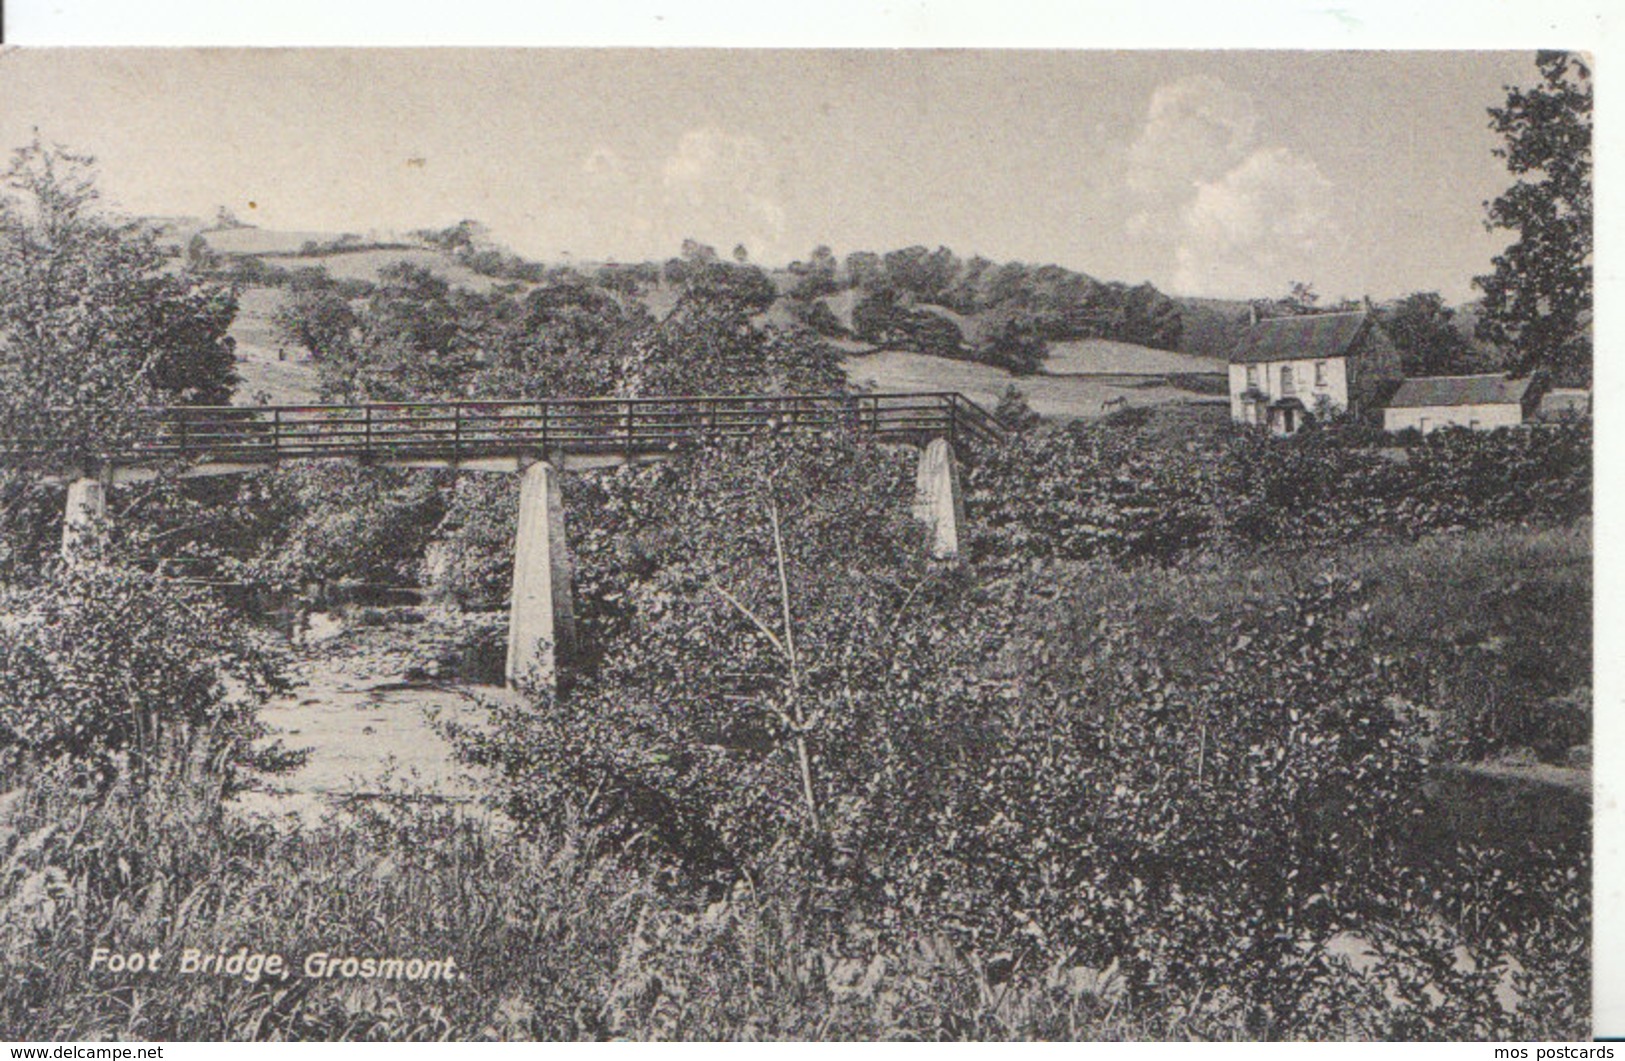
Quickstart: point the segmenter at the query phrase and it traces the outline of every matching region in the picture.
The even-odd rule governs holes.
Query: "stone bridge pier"
[[[561,673],[567,670],[577,635],[572,599],[573,564],[566,541],[566,524],[557,468],[546,461],[537,461],[524,468],[518,514],[506,671],[507,684],[514,686],[527,677],[557,689]],[[936,438],[919,450],[913,515],[930,529],[933,555],[940,560],[958,556],[960,530],[964,523],[959,466],[948,439]]]
[[[505,679],[511,687],[527,677],[557,687],[561,661],[567,665],[575,645],[576,634],[572,592],[573,564],[566,540],[566,523],[558,470],[546,460],[533,462],[523,469],[517,524]]]
[[[933,555],[940,560],[957,557],[959,550],[959,533],[964,521],[959,468],[953,448],[946,438],[936,438],[920,450],[916,478],[916,496],[913,508],[914,515],[931,530]]]
[[[62,536],[61,555],[64,561],[71,563],[81,558],[94,541],[96,535],[107,517],[107,483],[104,478],[79,477],[68,484]]]

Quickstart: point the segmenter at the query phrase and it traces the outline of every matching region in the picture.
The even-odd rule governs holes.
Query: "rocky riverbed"
[[[350,802],[387,796],[455,801],[476,808],[483,789],[469,768],[456,762],[447,739],[435,728],[438,720],[476,726],[482,723],[492,702],[511,695],[501,686],[477,680],[490,677],[492,655],[501,644],[503,615],[463,615],[426,609],[365,609],[311,615],[288,645],[292,691],[266,705],[260,716],[269,731],[263,741],[306,752],[305,764],[287,773],[266,778],[235,802],[240,813],[270,817],[319,817]]]

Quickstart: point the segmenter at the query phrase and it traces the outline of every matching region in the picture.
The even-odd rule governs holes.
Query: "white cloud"
[[[1266,294],[1282,291],[1292,279],[1314,280],[1319,258],[1341,238],[1332,215],[1332,184],[1315,162],[1280,146],[1258,150],[1217,181],[1202,184],[1182,213],[1174,282],[1177,290],[1230,295]]]
[[[1317,250],[1334,240],[1333,187],[1316,162],[1287,148],[1263,142],[1257,110],[1250,96],[1212,78],[1199,75],[1163,85],[1153,94],[1143,128],[1129,150],[1127,181],[1134,206],[1125,223],[1128,235],[1156,247],[1172,271],[1165,278],[1180,293],[1259,295],[1282,290],[1290,279],[1315,279]]]
[[[1182,200],[1190,195],[1198,183],[1212,180],[1226,172],[1246,156],[1256,140],[1257,116],[1251,98],[1210,77],[1197,75],[1159,87],[1151,98],[1146,124],[1129,150],[1128,186],[1153,211],[1170,198]]]
[[[779,173],[765,145],[755,137],[730,133],[714,126],[687,131],[662,166],[662,182],[668,204],[686,234],[714,244],[725,254],[735,242],[743,242],[757,258],[776,254],[785,229],[785,212],[780,200]]]

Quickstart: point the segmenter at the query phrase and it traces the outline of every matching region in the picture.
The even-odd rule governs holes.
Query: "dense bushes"
[[[424,471],[369,468],[333,461],[306,461],[260,473],[235,503],[246,516],[244,537],[249,546],[248,555],[227,570],[253,584],[284,592],[318,584],[351,581],[387,586],[410,586],[419,582],[422,559],[445,508],[450,476]]]
[[[33,589],[0,594],[0,749],[13,763],[60,764],[103,787],[122,777],[142,792],[159,776],[198,772],[229,781],[234,768],[266,760],[252,751],[251,743],[259,734],[256,710],[280,685],[275,663],[254,641],[244,624],[201,593],[128,569],[98,563],[66,568]]]
[[[1570,748],[1589,741],[1591,652],[1591,528],[1583,521],[1574,526],[1537,530],[1497,527],[1406,542],[1374,542],[1329,550],[1273,552],[1246,559],[1199,557],[1180,565],[1122,569],[1102,563],[1048,565],[1038,577],[1007,582],[1029,594],[1015,606],[1025,630],[1012,648],[1011,666],[1034,680],[1069,685],[1087,653],[1100,612],[1132,599],[1134,636],[1157,644],[1163,665],[1180,680],[1193,681],[1225,667],[1230,647],[1211,633],[1218,618],[1283,606],[1313,572],[1335,571],[1356,585],[1342,614],[1331,619],[1359,651],[1381,661],[1396,693],[1428,711],[1432,761],[1475,761],[1498,754],[1535,752],[1547,761],[1562,762]]]
[[[1402,451],[1356,446],[1330,432],[1310,432],[1286,441],[1244,431],[1208,433],[1170,444],[1109,423],[1076,424],[1049,432],[1028,432],[987,454],[968,477],[972,554],[980,565],[1009,571],[1036,562],[1095,558],[1172,560],[1200,548],[1238,552],[1269,547],[1330,545],[1375,536],[1413,537],[1435,531],[1507,522],[1567,521],[1589,511],[1591,495],[1591,438],[1586,425],[1528,431],[1441,431]]]
[[[1354,988],[1333,956],[1339,937],[1378,923],[1420,933],[1439,912],[1417,898],[1405,839],[1421,811],[1424,722],[1396,693],[1396,674],[1343,626],[1359,588],[1334,580],[1305,581],[1270,604],[1205,618],[1206,639],[1227,649],[1216,666],[1184,668],[1140,628],[1129,593],[1072,626],[1065,668],[1034,666],[1027,614],[1044,576],[979,588],[965,571],[931,565],[904,514],[908,469],[837,440],[784,440],[766,453],[709,453],[660,473],[678,487],[664,519],[632,534],[644,561],[634,572],[596,575],[623,606],[600,661],[563,700],[539,691],[536,704],[500,707],[493,729],[461,735],[465,754],[503,775],[503,808],[544,835],[578,821],[721,898],[741,884],[796,892],[802,940],[864,962],[894,960],[914,939],[935,938],[998,981],[1026,982],[1059,966],[1111,968],[1134,1004],[1155,1007],[1227,986],[1224,1003],[1250,1034],[1300,1034],[1346,1019]],[[1503,961],[1511,936],[1473,929],[1487,963]],[[1417,1024],[1438,1034],[1451,1018],[1430,1010]],[[1432,961],[1414,948],[1403,961]]]

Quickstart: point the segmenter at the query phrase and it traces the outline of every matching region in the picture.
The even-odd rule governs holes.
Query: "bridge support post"
[[[939,559],[955,558],[959,550],[959,532],[964,520],[959,471],[952,447],[946,438],[938,438],[931,441],[920,453],[917,474],[917,487],[913,513],[932,530],[932,554]]]
[[[72,563],[82,558],[86,550],[95,543],[106,518],[107,486],[100,478],[86,478],[74,479],[68,486],[62,538],[61,555],[65,562]]]
[[[548,462],[538,461],[523,469],[515,549],[506,673],[510,687],[532,673],[541,683],[557,688],[560,664],[568,662],[576,638],[572,596],[573,568],[565,536],[565,517],[557,470]]]

